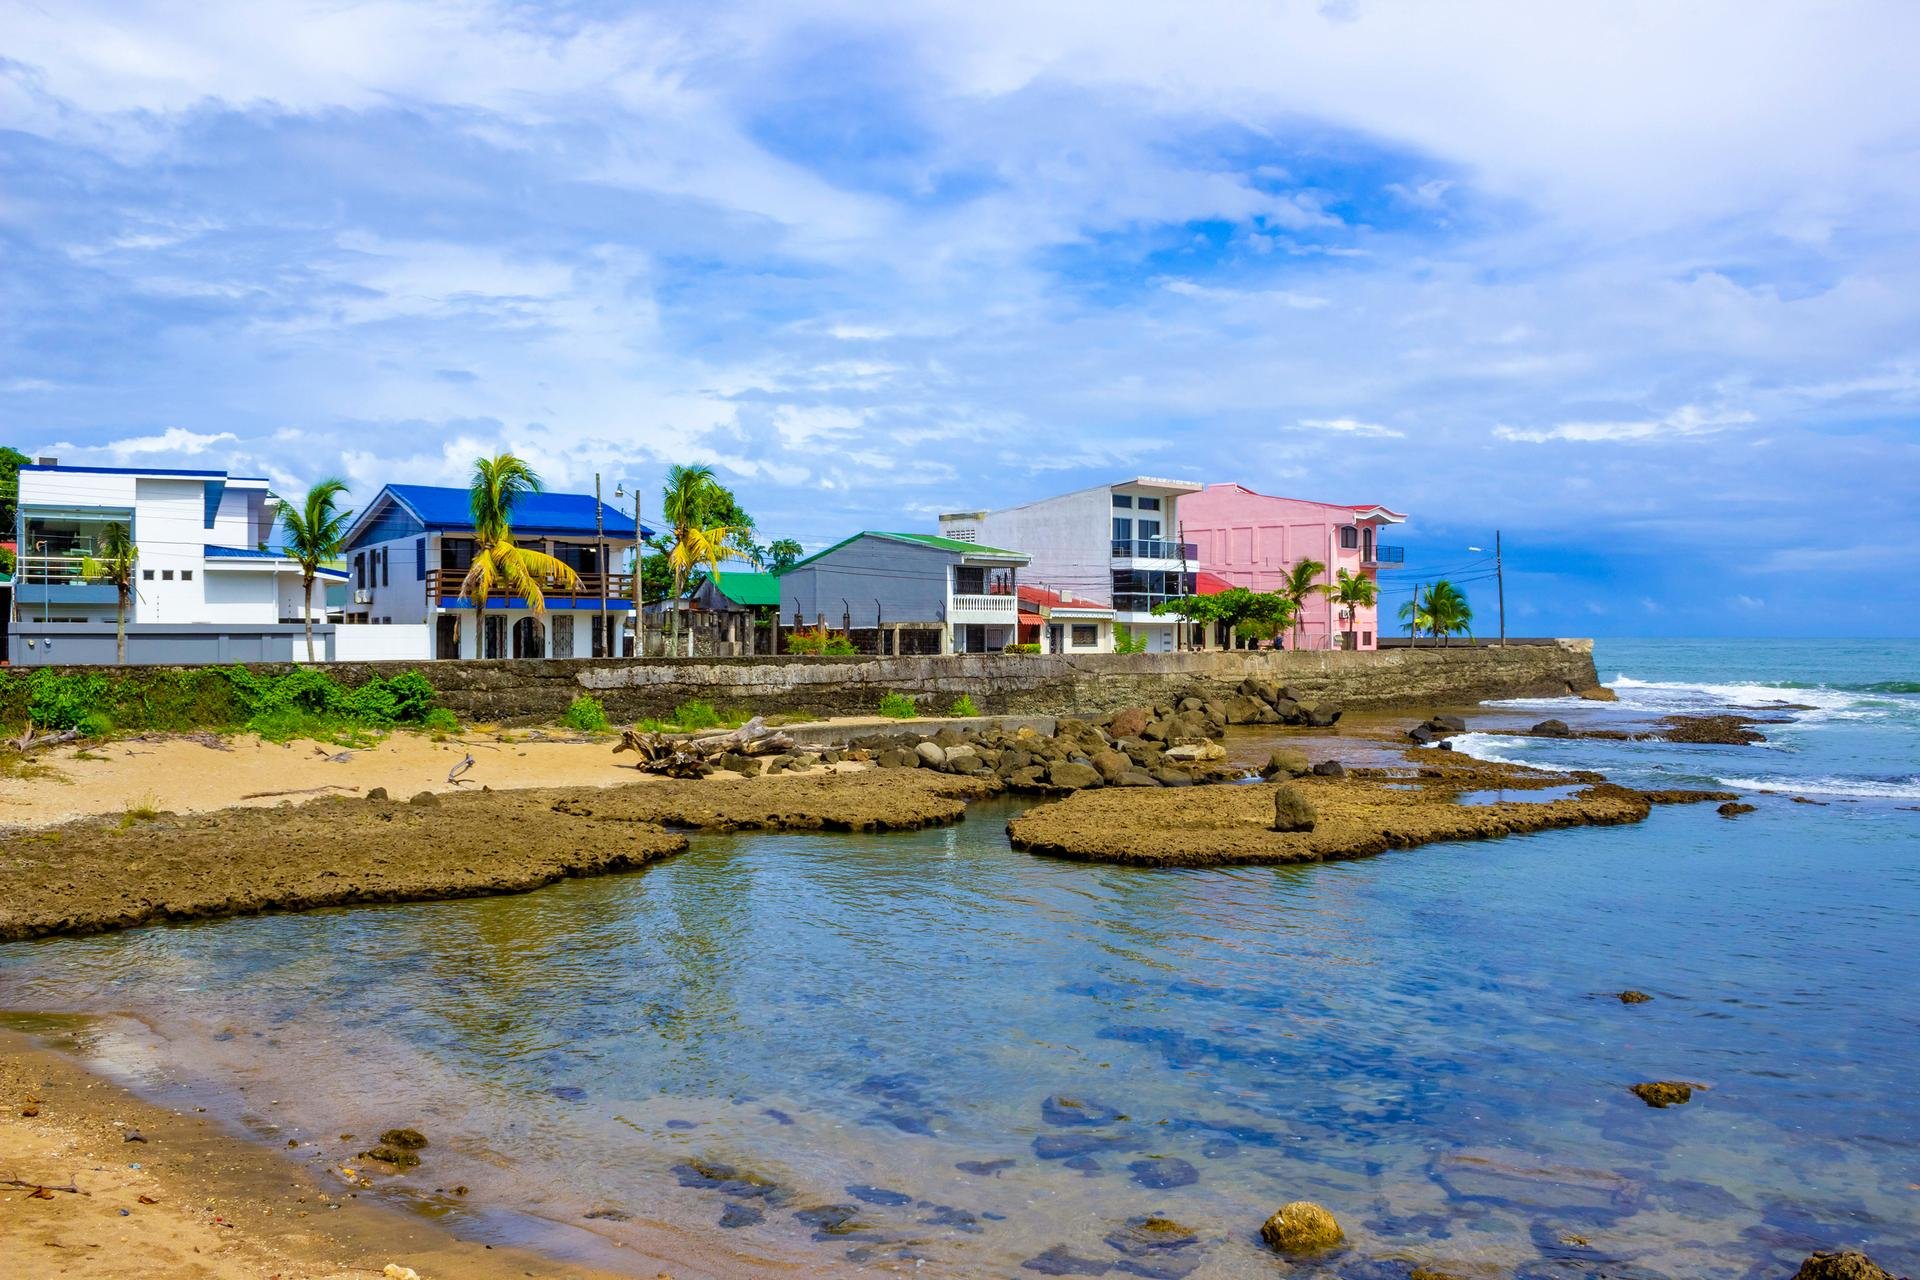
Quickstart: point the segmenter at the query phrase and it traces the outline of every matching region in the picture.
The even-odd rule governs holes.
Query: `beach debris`
[[[412,1268],[389,1262],[384,1268],[382,1274],[385,1280],[421,1280],[419,1273]]]
[[[137,1196],[137,1203],[144,1205],[156,1205],[160,1202],[155,1198],[145,1194],[141,1194]]]
[[[1804,1260],[1792,1280],[1896,1280],[1893,1276],[1862,1253],[1850,1251],[1818,1251]]]
[[[86,736],[81,729],[72,729],[36,737],[33,726],[29,725],[25,733],[11,744],[14,750],[23,754],[49,748],[78,740]]]
[[[39,1199],[53,1199],[53,1194],[49,1189],[43,1186],[38,1186],[29,1194],[28,1198]]]
[[[1672,1081],[1640,1082],[1630,1086],[1630,1091],[1650,1107],[1660,1108],[1687,1103],[1691,1099],[1694,1086],[1688,1082]]]
[[[68,1185],[62,1186],[15,1178],[0,1179],[0,1186],[30,1190],[30,1195],[26,1198],[51,1199],[53,1191],[88,1196],[92,1193],[79,1189],[70,1176]]]
[[[1655,998],[1644,992],[1633,989],[1629,989],[1619,992],[1617,998],[1622,1004],[1636,1004],[1650,1002]]]
[[[329,784],[324,786],[289,790],[274,790],[244,793],[239,797],[243,799],[267,798],[317,794],[336,791],[353,791],[352,787],[339,784]]]
[[[1277,832],[1311,832],[1316,824],[1317,816],[1313,807],[1299,790],[1287,784],[1277,784],[1274,789],[1274,819],[1271,829]]]
[[[757,716],[732,731],[692,735],[684,737],[629,728],[622,731],[620,741],[612,748],[615,754],[632,751],[640,757],[636,767],[643,772],[679,778],[700,778],[713,770],[722,757],[735,756],[750,758],[792,751],[795,745],[792,736],[769,728],[763,717]]]
[[[128,1128],[122,1133],[123,1143],[146,1143],[150,1141],[136,1129]]]
[[[463,759],[451,767],[447,776],[448,783],[457,784],[460,778],[472,768],[475,763],[475,757],[469,752],[464,755]]]
[[[21,1108],[20,1115],[24,1118],[32,1118],[37,1117],[40,1113],[40,1107],[36,1104],[31,1102]]]
[[[349,751],[341,751],[336,753],[325,755],[325,762],[340,764],[350,762],[353,758],[353,752]]]
[[[1264,1242],[1272,1249],[1283,1254],[1298,1256],[1323,1253],[1343,1243],[1344,1234],[1332,1212],[1314,1202],[1302,1200],[1288,1203],[1263,1223],[1260,1233]]]

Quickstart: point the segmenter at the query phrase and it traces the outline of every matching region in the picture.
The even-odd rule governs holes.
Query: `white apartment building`
[[[951,539],[1017,549],[1031,557],[1021,583],[1112,607],[1113,623],[1146,640],[1148,652],[1167,652],[1177,648],[1181,620],[1152,613],[1155,604],[1193,592],[1198,565],[1194,547],[1180,538],[1179,503],[1183,496],[1203,490],[1200,483],[1152,477],[1136,477],[1001,510],[945,513],[939,517],[940,534]]]

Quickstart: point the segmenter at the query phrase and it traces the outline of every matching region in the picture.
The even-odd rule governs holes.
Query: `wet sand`
[[[227,1134],[205,1116],[152,1106],[17,1032],[0,1031],[0,1182],[0,1256],[10,1277],[82,1276],[110,1280],[163,1276],[212,1280],[342,1280],[381,1276],[388,1265],[410,1268],[425,1280],[531,1277],[595,1280],[620,1274],[732,1277],[764,1272],[690,1253],[689,1242],[675,1236],[632,1249],[634,1270],[619,1273],[459,1239],[427,1220],[381,1204],[340,1180],[330,1185],[263,1145]]]

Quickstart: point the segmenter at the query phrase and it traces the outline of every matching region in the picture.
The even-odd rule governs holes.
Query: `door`
[[[484,648],[484,658],[497,659],[503,657],[506,652],[508,621],[504,615],[495,613],[485,615]]]
[[[512,651],[515,658],[526,659],[544,657],[545,637],[540,621],[534,616],[525,616],[514,622],[512,636]]]
[[[457,615],[442,613],[436,617],[435,632],[435,658],[446,660],[458,659],[460,655],[460,619]]]
[[[574,618],[566,615],[553,616],[550,623],[552,634],[552,657],[557,658],[571,658],[574,654]]]
[[[1064,651],[1063,636],[1064,627],[1059,624],[1049,624],[1047,631],[1047,652],[1052,653],[1060,653]]]

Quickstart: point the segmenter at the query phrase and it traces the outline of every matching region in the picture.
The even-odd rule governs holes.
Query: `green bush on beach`
[[[562,724],[579,732],[593,733],[606,732],[610,725],[603,704],[591,695],[583,694],[573,699],[562,718]]]
[[[898,692],[889,692],[880,699],[878,711],[881,716],[897,719],[907,719],[916,717],[919,713],[916,705],[912,698]]]
[[[953,702],[948,711],[949,715],[955,717],[979,717],[981,713],[977,705],[969,695],[963,693]]]
[[[240,666],[111,671],[44,670],[0,673],[0,723],[31,726],[44,731],[79,729],[95,737],[115,730],[172,732],[245,730],[278,742],[301,736],[332,738],[397,727],[426,727],[436,693],[427,677],[413,670],[347,687],[320,668],[300,667],[281,672],[259,672]]]

